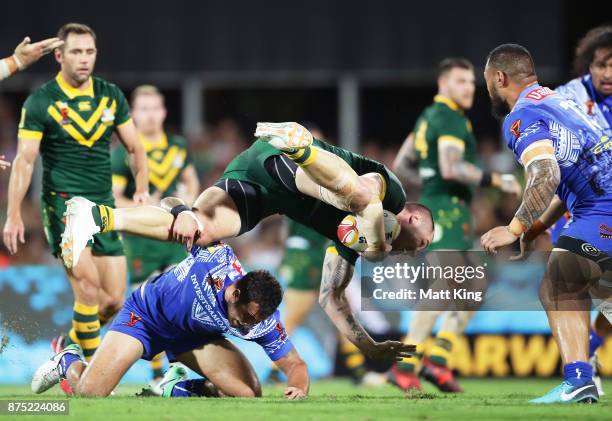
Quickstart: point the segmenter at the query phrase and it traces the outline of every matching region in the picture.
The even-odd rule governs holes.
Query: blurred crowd
[[[187,135],[194,163],[199,174],[201,186],[205,187],[214,184],[232,158],[245,149],[252,141],[249,128],[241,127],[237,121],[231,118],[226,118],[204,126],[200,133]],[[26,227],[26,243],[20,246],[20,252],[11,257],[3,246],[0,251],[0,268],[12,264],[57,264],[50,253],[44,236],[37,189],[40,176],[40,169],[34,173],[33,187],[24,202],[22,211]],[[286,225],[282,217],[276,216],[263,221],[257,228],[232,242],[244,263],[257,261],[258,265],[272,269],[280,263],[283,254]],[[519,199],[488,189],[477,189],[472,206],[472,216],[475,228],[474,249],[479,249],[478,236],[495,226],[509,222],[519,204]],[[493,134],[478,139],[479,163],[483,169],[504,172],[516,172],[519,177],[522,173],[516,165],[512,156],[506,149],[497,135]],[[16,149],[16,138],[19,110],[19,104],[0,94],[0,154],[5,154],[8,160],[14,159]],[[360,153],[391,167],[403,139],[397,139],[396,145],[390,146],[373,138],[362,140]],[[0,224],[4,224],[6,213],[7,193],[10,170],[0,172]],[[411,186],[407,186],[407,192],[410,200],[418,200],[418,190]],[[324,138],[331,143],[336,143],[334,139]]]

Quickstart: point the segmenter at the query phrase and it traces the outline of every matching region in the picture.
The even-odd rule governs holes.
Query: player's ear
[[[234,288],[231,295],[233,304],[234,303],[238,303],[240,300],[240,296],[241,292],[240,289],[236,288]]]
[[[503,72],[499,70],[497,70],[495,75],[495,79],[497,87],[499,88],[503,88],[507,86],[508,84],[508,80],[507,75]]]
[[[60,65],[62,61],[62,47],[59,47],[54,50],[54,55],[56,60]]]

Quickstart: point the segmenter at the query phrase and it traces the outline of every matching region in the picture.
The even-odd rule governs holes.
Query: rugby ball
[[[362,252],[367,248],[367,244],[365,236],[360,234],[359,229],[355,215],[349,214],[340,222],[337,231],[338,238],[342,244],[358,252]],[[384,219],[385,241],[390,244],[399,235],[400,227],[395,215],[389,211],[383,210]]]

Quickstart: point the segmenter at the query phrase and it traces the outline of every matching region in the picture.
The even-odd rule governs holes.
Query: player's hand
[[[510,261],[520,261],[526,259],[529,255],[535,248],[534,240],[527,240],[524,232],[520,238],[520,253],[516,255],[509,258]]]
[[[11,166],[11,164],[9,161],[5,161],[4,159],[5,157],[4,155],[0,155],[0,169],[3,170]]]
[[[39,60],[42,56],[51,52],[55,49],[63,45],[65,42],[56,37],[43,40],[35,43],[31,43],[31,39],[29,37],[25,37],[21,43],[16,48],[14,52],[21,64],[22,68],[24,68]]]
[[[518,197],[520,197],[522,193],[522,188],[516,177],[512,174],[498,174],[494,182],[495,186],[503,192],[506,193],[515,195]]]
[[[382,342],[376,342],[371,350],[366,351],[367,356],[373,359],[391,361],[393,360],[400,361],[404,358],[412,357],[416,351],[416,345],[412,344],[407,344],[397,341],[386,341]]]
[[[381,246],[369,246],[363,251],[364,255],[368,261],[374,262],[381,261],[392,251],[392,247],[389,243],[383,242]]]
[[[481,237],[481,245],[487,252],[495,254],[498,248],[514,243],[519,237],[511,233],[508,226],[499,226],[492,229],[486,233]]]
[[[160,205],[162,193],[160,191],[156,191],[156,192],[149,196],[146,203],[148,205],[154,206],[158,206]]]
[[[3,233],[3,237],[4,243],[7,248],[11,254],[17,253],[18,249],[18,240],[21,244],[25,244],[25,228],[21,216],[10,217],[9,215],[6,220]]]
[[[174,222],[171,234],[173,240],[185,245],[189,251],[198,238],[203,228],[196,215],[192,212],[180,212]]]
[[[136,206],[140,206],[145,205],[149,203],[149,194],[148,190],[146,191],[136,191],[133,196],[133,200],[136,205]]]
[[[290,386],[285,389],[284,393],[284,397],[289,400],[294,400],[305,399],[307,396],[306,392],[299,388]]]

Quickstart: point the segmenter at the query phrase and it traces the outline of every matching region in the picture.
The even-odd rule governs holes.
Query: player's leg
[[[106,323],[120,310],[124,302],[125,297],[127,274],[127,265],[125,256],[115,256],[93,255],[93,259],[100,276],[100,285],[101,289],[100,300],[100,319],[101,323]]]
[[[294,330],[303,323],[310,312],[318,297],[318,291],[314,290],[304,290],[287,288],[284,293],[283,299],[284,298],[286,310],[283,318],[283,322],[288,335],[292,337]]]
[[[248,360],[237,347],[225,338],[220,338],[201,347],[184,353],[177,356],[178,361],[208,379],[216,388],[220,396],[239,397],[260,397],[262,392],[260,383],[254,370]],[[189,392],[196,395],[203,395],[201,389],[205,382],[191,382],[187,384],[179,382],[174,387],[179,386],[180,389],[190,389]],[[186,396],[183,394],[178,394],[173,391],[173,396]]]

